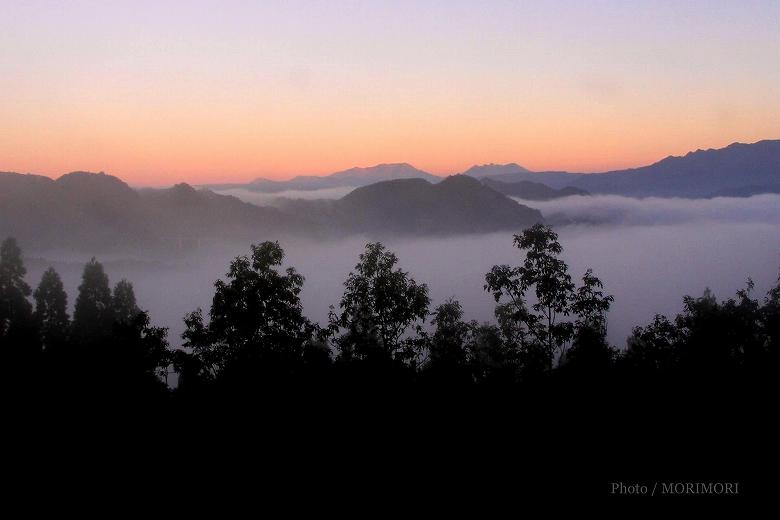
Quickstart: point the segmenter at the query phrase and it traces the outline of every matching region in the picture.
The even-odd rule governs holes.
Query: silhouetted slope
[[[524,181],[539,183],[555,189],[560,189],[573,184],[583,178],[586,174],[563,172],[534,172],[528,171],[522,172],[518,171],[484,177],[483,180],[488,179],[507,183],[526,182]]]
[[[353,168],[324,176],[298,176],[286,181],[276,181],[263,178],[259,178],[247,184],[215,184],[205,186],[211,189],[217,189],[242,188],[247,190],[270,193],[291,190],[312,190],[345,187],[358,187],[382,181],[412,178],[419,178],[434,182],[441,180],[441,178],[418,169],[406,163],[397,164],[382,164],[365,168]]]
[[[17,236],[24,243],[32,245],[67,249],[75,244],[83,248],[98,248],[105,244],[121,240],[123,244],[130,246],[148,242],[155,235],[145,219],[137,192],[115,177],[109,175],[74,172],[63,176],[56,180],[33,175],[3,174],[0,178],[0,234]]]
[[[709,197],[719,192],[742,189],[746,187],[771,185],[776,186],[780,184],[780,140],[744,144],[736,143],[722,149],[698,150],[681,157],[669,157],[647,167],[585,176],[574,185],[593,192],[641,196],[664,196]]]
[[[88,200],[97,203],[105,203],[109,201],[112,207],[130,205],[137,201],[138,193],[117,177],[100,172],[98,174],[80,171],[64,174],[54,182],[63,189],[65,193],[77,201],[84,201]]]
[[[243,202],[235,197],[217,194],[207,190],[197,190],[182,182],[168,189],[156,190],[142,190],[143,204],[149,217],[159,234],[166,239],[182,239],[245,238],[267,237],[274,233],[301,232],[315,228],[316,222],[307,220],[301,214],[287,214],[275,208],[258,206]]]
[[[521,228],[543,220],[540,212],[519,204],[472,178],[462,175],[450,176],[436,185],[421,179],[406,179],[377,183],[355,190],[334,204],[336,217],[341,227],[357,232],[386,232],[421,235],[432,234],[476,233]]]
[[[276,209],[254,206],[232,197],[196,190],[185,184],[162,190],[147,189],[136,191],[117,178],[109,175],[76,172],[64,175],[55,181],[46,177],[8,173],[0,175],[0,235],[16,237],[30,248],[59,248],[98,251],[127,247],[167,247],[185,240],[236,238],[261,238],[270,233],[296,231],[302,233],[317,226],[298,215],[287,215]]]
[[[254,240],[274,239],[284,235],[331,237],[355,233],[378,233],[389,232],[410,235],[467,233],[519,228],[542,220],[539,212],[522,206],[471,178],[457,175],[435,185],[421,179],[401,179],[372,184],[336,201],[298,201],[282,208],[256,206],[235,198],[181,184],[165,189],[133,189],[119,179],[110,175],[80,172],[65,175],[55,181],[46,177],[8,173],[0,174],[0,236],[16,236],[22,244],[31,250],[58,248],[97,252],[124,248],[151,247],[173,250],[231,239]]]
[[[366,182],[373,183],[379,181],[416,178],[424,179],[434,183],[442,179],[416,168],[407,163],[397,163],[395,164],[381,164],[376,166],[365,168],[356,167],[332,174],[328,177],[333,180],[337,180],[347,182]]]
[[[650,196],[703,198],[721,195],[755,194],[780,191],[780,140],[765,140],[750,144],[735,143],[721,149],[697,150],[680,157],[670,156],[649,166],[594,174],[582,174],[562,172],[541,172],[537,173],[519,172],[493,176],[492,179],[507,182],[526,180],[543,183],[552,188],[559,188],[568,185],[595,193],[617,194],[631,196]]]
[[[564,187],[560,189],[555,189],[540,183],[529,181],[505,182],[499,181],[491,178],[483,179],[483,184],[505,195],[520,198],[527,200],[548,200],[575,195],[590,195],[587,191],[569,186]]]

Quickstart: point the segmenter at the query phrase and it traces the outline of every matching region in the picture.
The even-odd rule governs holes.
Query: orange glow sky
[[[54,176],[73,170],[106,171],[136,185],[246,181],[259,176],[282,179],[299,174],[325,174],[345,168],[404,161],[436,174],[458,173],[474,164],[516,162],[532,170],[601,171],[641,165],[692,150],[780,137],[780,2],[591,2],[587,7],[575,2],[335,2],[4,2],[0,26],[0,171],[31,172]]]

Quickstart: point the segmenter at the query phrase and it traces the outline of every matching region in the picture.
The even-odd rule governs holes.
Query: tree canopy
[[[302,358],[306,344],[312,339],[315,328],[304,315],[300,298],[304,278],[292,267],[280,270],[285,254],[277,242],[265,242],[251,247],[251,256],[237,256],[231,263],[225,281],[219,280],[214,283],[215,291],[207,324],[200,308],[185,318],[184,346],[191,349],[195,359],[185,362],[191,367],[196,363],[199,378],[218,379],[233,372],[240,373],[270,369],[282,374],[289,372]]]
[[[411,326],[419,333],[420,323],[426,319],[430,302],[427,285],[419,284],[404,271],[396,267],[398,259],[394,253],[387,251],[381,243],[369,243],[359,257],[359,261],[344,283],[345,290],[340,302],[338,311],[332,308],[330,316],[330,331],[335,334],[342,330],[346,331],[335,340],[343,359],[370,360],[383,359],[414,363],[419,353],[413,338],[405,337]]]
[[[151,316],[139,306],[132,284],[123,278],[111,289],[103,266],[94,258],[85,264],[71,322],[63,282],[53,268],[46,269],[34,293],[25,281],[26,270],[20,248],[12,238],[4,241],[0,250],[0,335],[7,366],[43,366],[50,386],[91,393],[110,388],[112,393],[197,399],[226,390],[232,395],[250,395],[282,385],[312,388],[306,385],[351,385],[369,380],[375,389],[399,381],[424,388],[481,388],[504,391],[565,380],[589,387],[620,379],[625,385],[641,381],[715,381],[723,377],[765,380],[776,364],[780,334],[780,281],[760,300],[751,279],[735,296],[721,301],[708,289],[699,297],[684,296],[683,311],[674,317],[656,316],[651,323],[636,327],[622,349],[607,342],[608,314],[615,300],[590,268],[577,284],[572,280],[556,232],[538,224],[513,237],[521,258],[516,266],[496,265],[486,274],[484,289],[495,299],[495,322],[466,321],[462,304],[452,297],[432,308],[427,286],[399,267],[399,258],[380,243],[368,243],[346,280],[338,308],[332,307],[324,329],[305,316],[301,296],[305,278],[293,267],[285,265],[285,253],[277,241],[252,245],[249,254],[233,258],[224,278],[216,281],[208,315],[199,309],[186,316],[182,348],[171,349],[165,329],[154,325]]]

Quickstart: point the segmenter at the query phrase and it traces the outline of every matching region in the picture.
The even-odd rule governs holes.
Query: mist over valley
[[[763,195],[746,198],[722,198],[693,201],[682,199],[635,199],[617,196],[571,197],[534,204],[543,214],[586,223],[556,226],[572,276],[578,279],[589,266],[604,281],[606,291],[615,295],[615,303],[609,315],[609,341],[622,348],[633,326],[649,322],[656,313],[673,315],[681,310],[683,294],[698,296],[709,286],[719,298],[729,298],[751,278],[756,282],[756,294],[763,294],[776,280],[780,263],[780,195]],[[200,306],[207,312],[213,295],[213,281],[223,277],[233,256],[248,254],[250,243],[278,239],[286,254],[285,265],[295,266],[306,279],[302,294],[305,312],[312,320],[326,324],[329,304],[338,306],[347,274],[352,270],[366,243],[378,237],[369,235],[330,239],[305,238],[287,234],[263,234],[252,240],[203,244],[202,249],[183,251],[178,255],[150,253],[140,250],[128,255],[98,255],[113,283],[124,277],[134,283],[140,307],[149,310],[156,323],[170,328],[170,342],[179,345],[184,315]],[[483,290],[485,273],[495,264],[519,265],[522,256],[512,244],[512,231],[479,235],[471,234],[452,237],[383,237],[383,243],[399,257],[400,265],[418,281],[429,285],[434,306],[452,296],[462,301],[466,318],[493,322],[494,299]],[[50,264],[62,275],[68,295],[76,295],[83,266],[92,253],[41,253],[28,257],[29,280],[35,283]]]
[[[184,315],[199,307],[209,311],[215,280],[224,276],[231,260],[264,240],[278,240],[286,253],[285,264],[295,266],[306,279],[301,298],[308,317],[325,326],[330,305],[338,306],[344,282],[367,242],[380,240],[399,257],[401,266],[420,282],[428,284],[434,306],[453,296],[462,303],[466,318],[493,322],[495,302],[483,289],[486,273],[496,264],[518,265],[522,258],[512,244],[512,235],[540,221],[553,226],[560,235],[565,259],[575,280],[591,267],[616,299],[609,316],[608,341],[622,348],[633,326],[649,322],[656,313],[673,315],[681,310],[683,294],[699,295],[708,287],[725,299],[753,279],[758,295],[772,285],[780,266],[780,195],[772,192],[780,176],[780,141],[764,141],[751,145],[734,145],[720,150],[698,151],[679,158],[669,158],[646,168],[605,174],[534,173],[516,164],[475,166],[458,175],[442,179],[405,164],[350,169],[325,177],[297,177],[287,182],[259,179],[248,184],[195,187],[182,183],[165,189],[133,189],[115,176],[74,172],[55,180],[38,176],[0,173],[0,235],[16,237],[28,256],[30,280],[35,281],[50,264],[61,273],[69,295],[76,295],[83,264],[94,255],[104,264],[112,281],[126,278],[134,284],[141,307],[150,311],[155,322],[170,329],[170,342],[179,345]],[[612,193],[616,185],[628,193],[669,193],[673,195],[633,197]],[[738,192],[737,196],[691,197],[694,193]],[[711,167],[716,173],[708,177],[703,169]]]
[[[533,511],[529,498],[557,506],[598,500],[643,503],[683,495],[724,504],[778,492],[766,469],[780,433],[775,424],[780,352],[780,1],[722,2],[598,1],[354,2],[199,0],[38,2],[3,0],[0,22],[0,389],[7,442],[3,466],[23,512],[40,503],[108,510],[197,507],[268,512],[313,504],[320,510],[400,511],[425,518],[421,502],[489,518],[493,511]]]

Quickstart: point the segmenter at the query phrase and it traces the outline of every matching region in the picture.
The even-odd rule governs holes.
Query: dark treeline
[[[306,318],[299,296],[305,280],[293,267],[283,268],[284,252],[277,242],[263,242],[232,261],[224,280],[217,280],[211,308],[186,315],[183,349],[170,348],[165,329],[152,326],[149,315],[138,307],[131,284],[124,279],[112,287],[100,263],[93,259],[85,265],[72,317],[60,277],[49,268],[34,290],[26,281],[22,254],[14,239],[5,239],[0,250],[0,343],[3,401],[17,404],[28,418],[11,422],[11,432],[35,431],[35,448],[19,455],[39,454],[48,462],[68,452],[74,457],[65,467],[84,463],[84,454],[126,453],[132,458],[113,468],[135,465],[144,472],[171,457],[196,474],[216,463],[215,474],[249,483],[228,462],[265,469],[280,484],[298,482],[305,475],[328,483],[337,470],[350,472],[349,487],[389,498],[400,481],[415,496],[443,486],[447,496],[491,497],[485,504],[510,504],[517,493],[608,495],[615,480],[652,484],[654,479],[699,479],[739,481],[747,495],[770,489],[751,469],[766,459],[766,447],[776,440],[771,411],[776,407],[776,373],[780,327],[780,283],[761,299],[754,297],[752,281],[733,298],[720,302],[708,291],[698,298],[684,297],[684,310],[672,320],[658,315],[650,324],[636,328],[620,350],[606,341],[607,315],[613,300],[590,269],[576,281],[560,257],[562,247],[552,229],[539,224],[515,236],[519,265],[496,265],[486,274],[484,289],[496,300],[495,323],[466,321],[460,303],[453,298],[432,308],[427,286],[397,267],[398,258],[379,243],[369,243],[345,281],[343,297],[332,307],[326,327]],[[122,423],[110,431],[105,418]],[[254,453],[256,466],[242,463]]]
[[[328,399],[354,399],[368,393],[484,391],[515,396],[525,390],[561,391],[576,384],[581,392],[605,387],[640,390],[677,385],[769,380],[777,364],[780,335],[780,283],[761,300],[753,298],[751,282],[733,298],[720,302],[707,290],[701,298],[684,297],[684,311],[673,319],[658,315],[651,324],[635,328],[624,349],[613,348],[606,340],[607,315],[613,300],[590,269],[576,283],[560,255],[563,249],[554,231],[538,224],[513,238],[521,259],[518,266],[498,265],[486,273],[484,289],[496,299],[495,324],[465,320],[460,302],[452,298],[432,309],[427,287],[397,267],[398,258],[379,243],[369,243],[344,284],[344,294],[324,327],[311,322],[304,314],[299,296],[305,280],[293,267],[282,269],[284,252],[276,241],[252,246],[250,255],[234,258],[224,280],[217,280],[211,308],[207,314],[198,309],[185,317],[184,349],[170,349],[165,329],[151,326],[149,315],[137,306],[131,283],[123,279],[112,288],[102,266],[94,259],[85,265],[72,317],[68,313],[68,300],[57,272],[47,269],[34,292],[26,281],[21,251],[12,238],[3,241],[0,260],[0,329],[5,381],[24,394],[50,393],[59,398],[89,395],[166,403],[197,403],[221,398],[240,399],[261,395],[304,396],[322,400],[328,388],[342,389]]]

